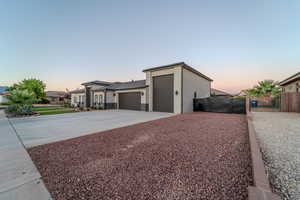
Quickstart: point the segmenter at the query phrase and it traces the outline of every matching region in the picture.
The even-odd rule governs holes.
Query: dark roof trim
[[[85,89],[80,89],[76,90],[70,91],[70,94],[83,93],[85,93]]]
[[[139,89],[143,89],[148,87],[148,85],[145,85],[145,86],[133,88],[128,88],[116,89],[113,91],[117,91],[128,90],[132,90]]]
[[[96,85],[107,86],[113,84],[110,82],[104,81],[100,81],[97,80],[93,81],[87,82],[80,84],[85,86],[92,85]]]
[[[182,62],[177,62],[179,63],[168,64],[170,65],[165,65],[157,67],[149,68],[142,71],[144,72],[151,71],[155,71],[163,69],[171,68],[175,66],[179,66],[178,65],[194,73],[203,78],[204,78],[209,81],[213,81],[213,80],[201,73],[197,70],[187,65],[186,63]]]
[[[300,79],[300,72],[297,73],[284,80],[279,83],[281,87],[282,86],[283,86],[299,79]]]
[[[166,68],[171,68],[175,66],[180,65],[181,66],[186,64],[183,62],[177,62],[179,63],[175,63],[167,65],[160,66],[146,69],[143,70],[143,72],[152,71],[154,71]]]
[[[139,89],[143,89],[148,87],[148,85],[144,85],[146,86],[136,87],[131,87],[119,89],[115,89],[103,88],[93,90],[91,90],[95,92],[100,91],[115,91],[130,90]]]

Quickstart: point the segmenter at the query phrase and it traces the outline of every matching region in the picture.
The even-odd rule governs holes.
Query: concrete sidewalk
[[[1,136],[0,145],[0,200],[50,200],[51,197],[44,184],[42,180],[40,174],[33,163],[29,155],[22,144],[19,140],[13,129],[10,125],[8,120],[5,116],[2,110],[0,110],[0,138]]]

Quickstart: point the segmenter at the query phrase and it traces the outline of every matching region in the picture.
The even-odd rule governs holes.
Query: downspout
[[[106,109],[106,88],[104,91],[104,109]]]
[[[181,115],[183,112],[183,65],[181,68]]]

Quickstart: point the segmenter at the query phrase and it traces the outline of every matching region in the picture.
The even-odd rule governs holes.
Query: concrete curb
[[[249,186],[248,189],[248,199],[251,200],[280,200],[281,198],[276,194],[272,193],[267,174],[264,167],[264,163],[262,157],[259,145],[256,138],[256,131],[255,131],[252,119],[253,117],[251,112],[250,111],[250,103],[248,98],[247,97],[246,104],[246,108],[248,127],[249,138],[251,153],[252,165],[252,169],[254,184],[254,186]]]

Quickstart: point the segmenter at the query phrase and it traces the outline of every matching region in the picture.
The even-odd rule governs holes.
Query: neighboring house
[[[68,102],[68,101],[70,97],[70,96],[67,92],[61,91],[46,91],[46,97],[50,102],[52,104],[62,104]]]
[[[234,96],[226,92],[212,88],[211,91],[211,95],[214,96],[226,96],[230,97]]]
[[[281,111],[286,112],[299,112],[300,114],[300,71],[292,76],[284,80],[279,83],[282,88],[281,103]]]
[[[248,95],[247,92],[247,90],[242,90],[235,96],[246,97]]]
[[[124,109],[150,111],[182,113],[193,111],[193,98],[204,98],[210,96],[211,86],[212,79],[209,78],[183,62],[142,70],[146,75],[146,79],[142,80],[125,82],[116,82],[94,81],[83,83],[84,89],[79,89],[71,92],[71,102],[73,106],[93,107],[105,109]]]
[[[300,92],[300,72],[297,73],[290,77],[284,80],[279,83],[282,88],[282,92],[285,93],[296,92],[296,93]]]
[[[6,98],[7,94],[6,90],[9,88],[6,86],[0,86],[0,103],[4,103],[8,102],[8,99]]]

